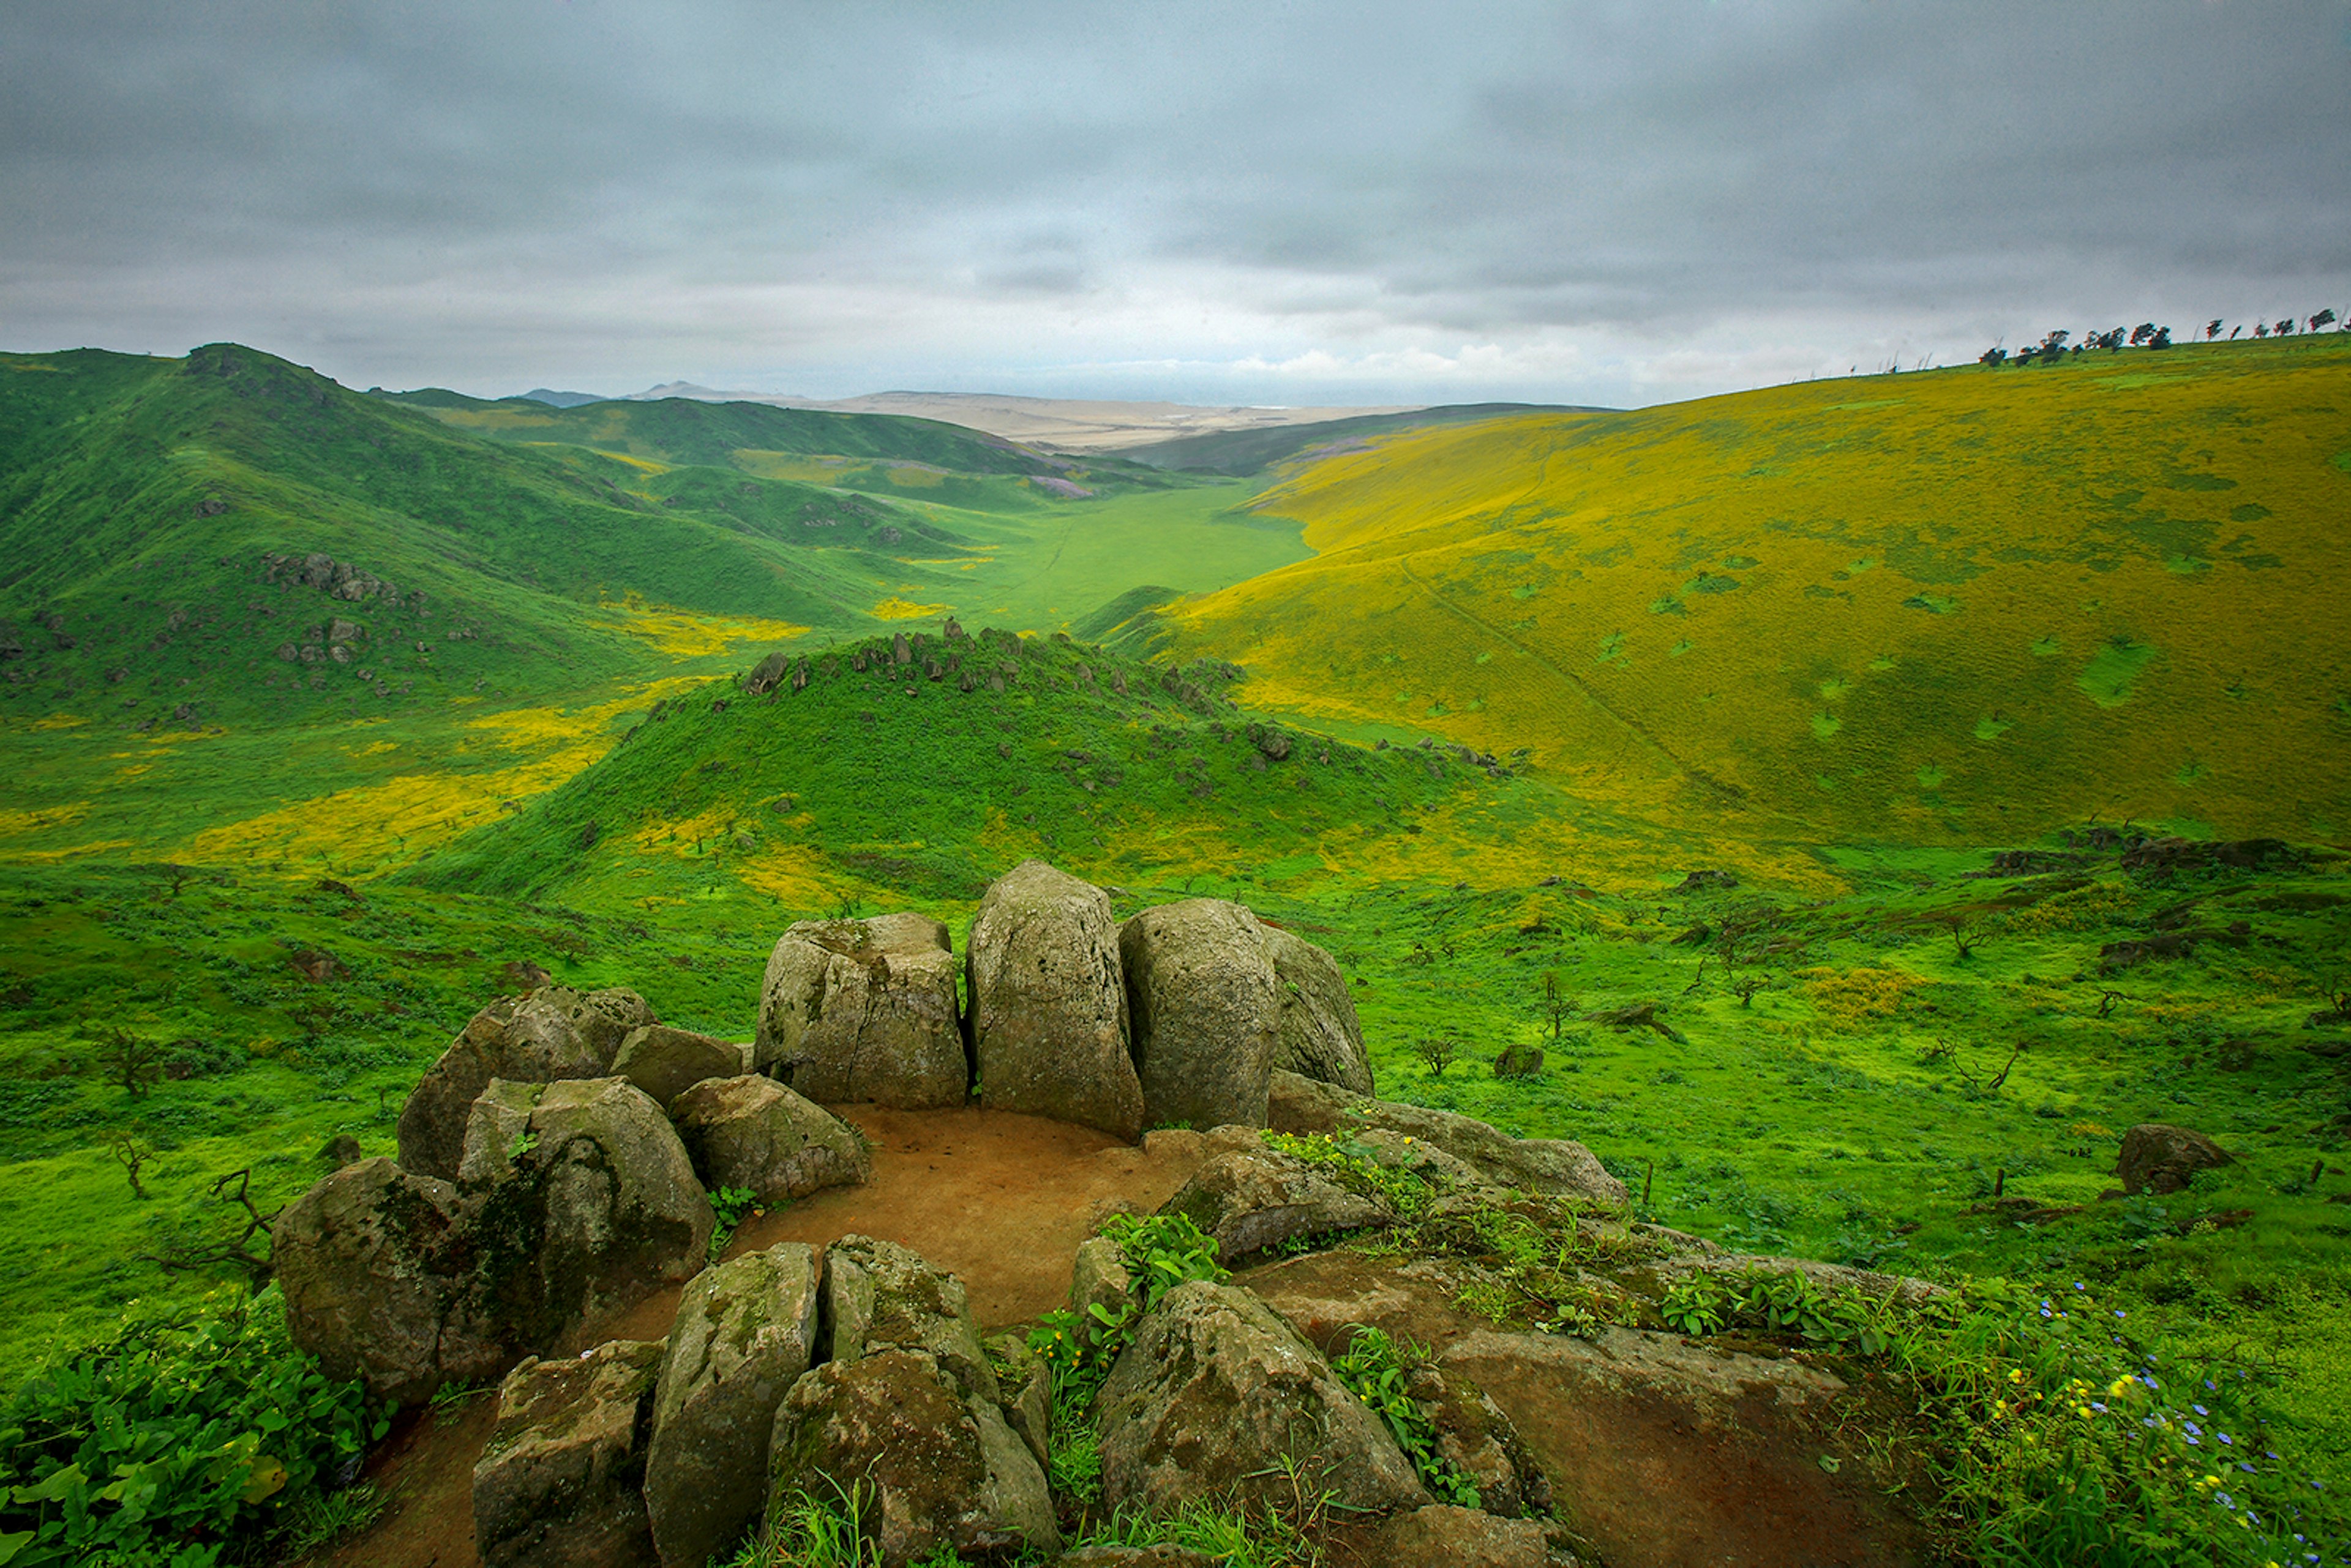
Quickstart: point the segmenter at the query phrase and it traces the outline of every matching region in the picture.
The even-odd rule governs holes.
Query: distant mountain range
[[[1204,406],[1159,402],[1050,399],[1006,394],[892,391],[838,400],[716,389],[679,380],[608,401],[588,393],[537,388],[522,397],[564,409],[599,401],[650,402],[674,399],[716,402],[747,402],[831,413],[899,415],[946,422],[1050,450],[1095,453],[1123,451],[1186,437],[1264,430],[1370,416],[1391,416],[1416,412],[1420,405],[1366,407],[1295,407]]]

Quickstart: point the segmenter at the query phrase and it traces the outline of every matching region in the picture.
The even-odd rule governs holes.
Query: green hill
[[[1374,414],[1253,430],[1217,432],[1156,442],[1122,450],[1117,455],[1157,467],[1238,477],[1253,476],[1278,464],[1303,455],[1308,457],[1374,435],[1517,415],[1549,413],[1603,412],[1573,406],[1493,402],[1426,408],[1396,414]]]

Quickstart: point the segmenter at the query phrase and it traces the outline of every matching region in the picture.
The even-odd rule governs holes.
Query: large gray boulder
[[[1265,1126],[1269,1082],[1281,1017],[1280,992],[1265,949],[1264,928],[1249,910],[1224,900],[1193,899],[1144,910],[1121,925],[1120,946],[1146,1124],[1186,1124],[1201,1131],[1225,1124]]]
[[[796,1382],[775,1417],[769,1469],[780,1495],[802,1492],[828,1502],[837,1498],[836,1486],[857,1482],[867,1488],[861,1522],[888,1568],[934,1557],[944,1546],[969,1557],[1028,1549],[1050,1552],[1060,1540],[1043,1469],[993,1402],[975,1397],[927,1351],[889,1348],[852,1360],[825,1362]]]
[[[1348,1190],[1323,1177],[1311,1165],[1258,1144],[1213,1155],[1160,1209],[1159,1213],[1186,1216],[1217,1241],[1220,1260],[1228,1265],[1297,1237],[1357,1229],[1392,1222],[1396,1215],[1389,1205]]]
[[[675,1131],[654,1101],[624,1079],[601,1078],[538,1084],[493,1081],[477,1102],[466,1133],[461,1189],[478,1208],[472,1230],[475,1282],[517,1346],[544,1352],[576,1341],[587,1329],[702,1269],[716,1217]]]
[[[476,1014],[423,1076],[404,1104],[398,1124],[398,1159],[402,1167],[421,1175],[455,1179],[472,1104],[493,1078],[536,1082],[604,1076],[631,1030],[655,1023],[651,1009],[634,991],[614,988],[585,993],[550,985],[518,998],[501,998]]]
[[[759,1513],[766,1500],[766,1467],[777,1408],[810,1364],[815,1345],[818,1299],[816,1255],[806,1244],[788,1243],[732,1260],[698,1276],[685,1287],[660,1369],[643,1490],[662,1562],[673,1568],[699,1568],[708,1555],[725,1550]]]
[[[528,1357],[507,1375],[499,1390],[496,1425],[472,1473],[475,1548],[486,1568],[651,1568],[655,1560],[643,1485],[655,1381],[664,1354],[662,1342],[611,1341],[582,1355],[545,1361]]]
[[[771,952],[763,981],[755,1056],[756,1069],[776,1077],[807,1098],[824,1103],[870,1102],[906,1109],[961,1104],[968,1088],[968,1069],[959,1017],[955,964],[946,925],[921,915],[903,913],[864,919],[803,921],[790,926]]]
[[[1487,1183],[1614,1207],[1627,1205],[1629,1192],[1583,1145],[1567,1140],[1514,1139],[1489,1124],[1458,1113],[1372,1099],[1290,1072],[1275,1071],[1268,1102],[1270,1130],[1296,1134],[1332,1133],[1344,1136],[1380,1132],[1424,1141],[1472,1168]]]
[[[990,885],[974,919],[967,949],[971,1034],[978,1077],[989,1107],[1092,1126],[1133,1143],[1143,1126],[1144,1097],[1130,1050],[1126,996],[1121,968],[1117,926],[1105,892],[1039,861],[1025,861]]]
[[[748,1190],[762,1203],[780,1203],[826,1187],[863,1183],[871,1176],[871,1154],[856,1130],[826,1110],[762,1074],[708,1079],[681,1092],[669,1105],[673,1122],[706,1187]]]
[[[1288,1322],[1246,1288],[1196,1281],[1176,1288],[1142,1321],[1133,1342],[1113,1367],[1098,1396],[1103,1509],[1160,1512],[1212,1499],[1287,1501],[1292,1483],[1283,1462],[1296,1463],[1308,1495],[1326,1492],[1342,1508],[1374,1511],[1422,1506],[1431,1500],[1384,1422],[1353,1394]]]
[[[832,1243],[825,1254],[820,1348],[826,1360],[846,1363],[889,1349],[919,1350],[931,1356],[958,1388],[997,1405],[1003,1392],[986,1356],[963,1282],[953,1274],[935,1270],[919,1254],[900,1244],[853,1233]]]
[[[740,1046],[691,1031],[656,1024],[635,1029],[624,1039],[612,1061],[611,1074],[627,1079],[665,1107],[688,1088],[710,1079],[736,1076],[744,1071]]]
[[[1281,1014],[1275,1066],[1367,1096],[1376,1091],[1358,1016],[1345,978],[1329,953],[1280,927],[1266,925],[1265,947],[1279,986]]]
[[[391,1159],[379,1157],[346,1166],[319,1181],[279,1216],[272,1228],[272,1255],[293,1341],[336,1379],[360,1379],[376,1396],[411,1403],[428,1398],[445,1382],[471,1382],[496,1375],[512,1359],[496,1325],[486,1318],[461,1274],[470,1254],[469,1216],[451,1183],[402,1170]]]

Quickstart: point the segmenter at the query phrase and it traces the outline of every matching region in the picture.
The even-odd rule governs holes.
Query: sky
[[[2156,319],[2179,330],[2351,306],[2351,0],[1859,0],[1246,5],[740,0],[7,0],[0,24],[0,347],[179,352],[218,339],[260,346],[357,386],[441,385],[496,396],[539,385],[618,394],[670,380],[824,398],[896,389],[1293,405],[1508,400],[1635,406],[1860,369],[1970,360],[1987,345]]]

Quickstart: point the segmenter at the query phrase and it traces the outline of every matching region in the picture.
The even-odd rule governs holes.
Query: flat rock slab
[[[1714,1350],[1677,1336],[1611,1328],[1597,1340],[1499,1330],[1451,1306],[1452,1282],[1441,1262],[1394,1266],[1339,1250],[1270,1265],[1241,1277],[1311,1340],[1326,1343],[1350,1323],[1369,1323],[1430,1346],[1443,1373],[1472,1381],[1505,1413],[1548,1481],[1558,1507],[1612,1568],[1896,1568],[1924,1560],[1920,1527],[1885,1499],[1862,1456],[1841,1446],[1834,1434],[1852,1396],[1840,1379],[1797,1363]],[[1840,1461],[1834,1475],[1821,1468],[1824,1455]]]
[[[1488,1183],[1620,1207],[1630,1202],[1628,1191],[1583,1145],[1568,1140],[1515,1140],[1489,1124],[1457,1113],[1370,1098],[1283,1070],[1270,1076],[1268,1125],[1273,1132],[1351,1134],[1374,1130],[1426,1141],[1471,1167]]]

